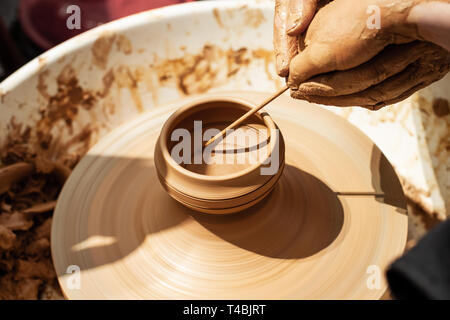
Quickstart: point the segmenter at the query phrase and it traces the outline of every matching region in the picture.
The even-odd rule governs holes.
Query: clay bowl
[[[190,103],[172,114],[163,126],[155,148],[154,156],[156,169],[160,182],[172,198],[194,210],[206,213],[223,214],[239,212],[257,203],[267,196],[276,185],[284,169],[285,147],[281,133],[269,114],[262,112],[256,114],[230,134],[207,147],[202,144],[220,130],[255,106],[239,99],[225,98],[207,98]],[[201,120],[201,128],[194,130],[195,122],[198,127]],[[179,134],[186,134],[186,142]],[[217,132],[209,131],[211,128]]]

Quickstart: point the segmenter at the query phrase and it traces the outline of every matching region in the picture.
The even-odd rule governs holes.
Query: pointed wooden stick
[[[250,110],[223,130],[218,134],[212,138],[203,146],[207,146],[219,138],[225,135],[226,131],[232,129],[233,129],[238,126],[254,114],[271,102],[282,94],[290,88],[286,86],[287,87],[284,87],[280,90],[264,101],[264,102]]]

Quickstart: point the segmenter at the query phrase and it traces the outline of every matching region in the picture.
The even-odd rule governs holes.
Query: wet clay
[[[93,130],[88,126],[82,129],[65,142],[60,141],[54,130],[60,125],[71,132],[73,121],[81,109],[89,110],[96,100],[95,95],[80,86],[73,68],[66,66],[57,77],[57,92],[51,96],[47,91],[46,79],[48,72],[42,72],[39,77],[38,90],[48,103],[42,110],[34,131],[29,127],[24,127],[12,118],[8,126],[8,135],[4,138],[0,153],[0,299],[58,299],[62,298],[50,254],[50,232],[53,212],[59,192],[81,155],[87,151]]]
[[[353,0],[343,0],[330,2],[318,10],[306,31],[296,40],[300,51],[293,59],[289,59],[293,50],[289,47],[288,34],[282,36],[284,25],[289,19],[284,12],[286,4],[278,4],[275,22],[275,46],[277,57],[285,57],[283,62],[277,61],[279,74],[284,77],[289,73],[288,83],[293,97],[316,103],[337,106],[361,106],[374,110],[404,100],[415,92],[444,77],[450,69],[450,53],[438,45],[424,41],[415,24],[408,21],[408,16],[412,8],[419,3],[428,2],[419,0],[401,1],[370,0],[358,1],[357,6]],[[373,6],[378,7],[381,17],[381,27],[368,28],[367,23],[373,23],[367,10]],[[290,61],[288,71],[285,63]],[[291,1],[296,3],[301,1]]]
[[[288,76],[289,72],[289,65],[291,60],[298,52],[298,42],[297,37],[293,36],[289,36],[287,33],[287,22],[289,2],[287,1],[277,0],[275,4],[274,29],[274,46],[276,61],[276,71],[279,76],[284,77]]]
[[[170,106],[163,112],[145,113],[135,120],[117,128],[90,150],[71,175],[59,199],[53,222],[52,249],[56,271],[65,295],[71,299],[139,299],[302,299],[378,299],[384,294],[387,284],[382,276],[379,290],[367,287],[367,267],[374,265],[379,267],[382,275],[389,264],[402,253],[406,243],[407,227],[406,205],[400,184],[392,167],[374,143],[346,121],[320,108],[282,96],[266,109],[286,137],[286,168],[272,192],[262,201],[248,209],[232,215],[214,215],[198,213],[175,201],[159,183],[153,155],[158,135],[169,114],[180,108],[180,103]],[[80,290],[71,290],[67,285],[67,265],[78,264],[83,285]],[[264,100],[263,96],[255,94],[252,99],[255,104]]]
[[[219,102],[216,106],[213,105],[206,110],[193,114],[176,126],[178,128],[186,128],[190,133],[191,139],[191,163],[186,164],[182,163],[181,166],[192,172],[212,176],[224,175],[236,173],[250,167],[258,156],[258,152],[263,152],[262,146],[267,144],[267,140],[270,134],[263,120],[260,116],[255,116],[248,120],[247,122],[219,141],[211,149],[211,158],[206,159],[212,163],[206,163],[204,155],[204,148],[194,149],[195,142],[194,139],[195,134],[193,129],[194,125],[194,121],[202,121],[202,138],[206,131],[212,129],[221,130],[225,128],[235,119],[239,118],[244,113],[243,110],[238,110],[230,108],[225,105],[222,109]],[[197,164],[194,162],[196,154],[202,157],[201,163]],[[168,140],[169,150],[172,151],[171,147],[174,143]],[[238,156],[244,157],[239,161]],[[261,148],[257,147],[261,144]]]
[[[268,136],[267,129],[263,124],[254,124],[250,123],[238,127],[233,133],[228,135],[213,148],[211,155],[208,159],[212,163],[208,163],[203,160],[200,164],[196,164],[193,158],[190,164],[182,164],[182,167],[192,172],[202,174],[208,176],[221,176],[236,173],[245,169],[251,166],[253,162],[257,161],[259,149],[257,145],[266,144]],[[211,129],[223,130],[230,122],[219,122],[210,124],[204,127],[204,131]],[[260,141],[250,145],[248,141]],[[248,138],[242,142],[240,136]],[[194,159],[196,153],[193,149],[193,151]],[[239,156],[243,156],[242,160],[239,159]]]
[[[62,70],[57,79],[57,92],[51,96],[47,91],[46,79],[48,72],[44,72],[39,76],[38,89],[47,102],[46,107],[42,109],[35,128],[24,127],[12,118],[8,126],[8,134],[4,139],[0,151],[0,299],[61,299],[62,297],[56,278],[50,252],[50,233],[53,211],[60,191],[71,170],[86,151],[91,142],[91,135],[94,130],[87,126],[71,137],[68,141],[61,142],[54,129],[61,125],[71,133],[73,121],[81,108],[87,110],[91,109],[96,98],[90,91],[85,90],[79,85],[74,69],[68,66]]]
[[[57,299],[61,297],[50,254],[50,230],[52,218],[51,214],[56,204],[56,199],[65,180],[70,173],[70,169],[60,164],[51,162],[38,157],[29,162],[17,162],[0,168],[0,299],[27,299],[50,298]],[[8,158],[2,158],[3,163]]]
[[[243,101],[224,98],[219,100],[209,99],[200,99],[174,113],[166,122],[160,134],[154,156],[157,173],[162,185],[174,199],[195,210],[214,214],[235,213],[257,203],[267,196],[275,186],[282,173],[284,166],[284,141],[275,124],[267,113],[256,113],[237,128],[223,138],[208,146],[204,146],[205,142],[253,107],[254,106]],[[180,130],[188,134],[187,139],[179,136]],[[211,128],[217,130],[205,136]]]

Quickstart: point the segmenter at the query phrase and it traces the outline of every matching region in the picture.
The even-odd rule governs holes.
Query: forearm
[[[408,23],[411,23],[417,26],[418,33],[423,39],[434,43],[444,48],[450,52],[450,1],[444,1],[432,1],[417,5],[411,9],[407,19]]]

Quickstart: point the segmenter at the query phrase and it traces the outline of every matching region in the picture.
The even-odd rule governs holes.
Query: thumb
[[[298,50],[298,44],[297,37],[292,37],[288,35],[286,31],[288,10],[288,0],[276,0],[275,3],[274,28],[273,40],[274,42],[274,49],[276,57],[276,70],[278,75],[284,77],[288,76],[289,69],[289,65],[292,58],[297,54]]]
[[[318,0],[289,0],[288,10],[287,25],[287,34],[290,36],[298,36],[306,30],[314,16],[316,11],[317,5]]]
[[[305,48],[305,49],[296,55],[291,61],[289,71],[288,86],[295,90],[298,89],[299,85],[303,82],[316,75],[336,70],[337,65],[334,53],[327,43],[313,43]]]
[[[296,90],[301,83],[316,75],[334,71],[348,70],[368,61],[374,57],[379,53],[390,43],[390,39],[383,39],[379,40],[373,39],[362,39],[344,40],[340,40],[344,37],[336,37],[334,41],[320,42],[314,42],[309,45],[292,59],[289,69],[289,75],[288,84],[292,89]]]

